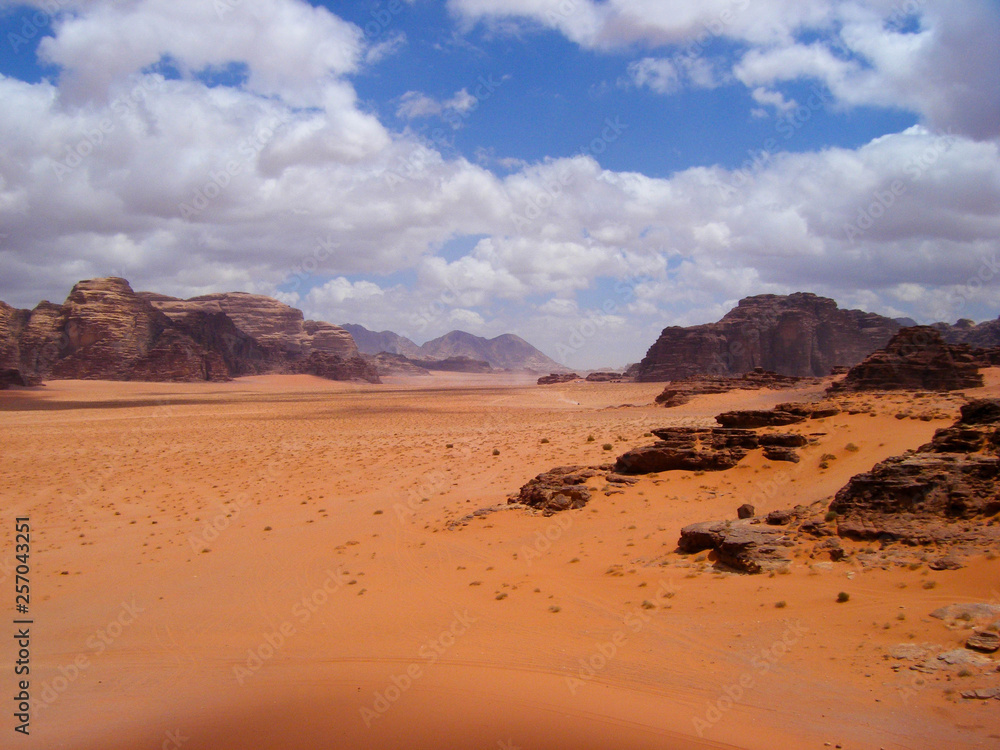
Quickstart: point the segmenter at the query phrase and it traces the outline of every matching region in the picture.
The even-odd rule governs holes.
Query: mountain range
[[[568,369],[552,359],[523,339],[513,334],[504,334],[491,339],[476,336],[465,331],[455,330],[419,346],[409,339],[390,331],[373,332],[358,324],[342,324],[342,328],[351,333],[360,351],[364,354],[376,355],[383,352],[402,355],[412,360],[451,360],[460,358],[487,363],[496,370],[531,370],[537,372],[563,372]]]

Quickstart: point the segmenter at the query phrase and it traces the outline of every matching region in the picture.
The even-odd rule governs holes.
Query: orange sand
[[[770,463],[755,452],[730,472],[651,475],[620,494],[597,493],[587,508],[547,518],[514,508],[466,518],[472,511],[500,504],[536,473],[558,465],[608,462],[660,425],[709,423],[716,412],[820,396],[820,388],[708,395],[671,411],[650,405],[663,385],[578,383],[540,388],[523,377],[438,375],[360,387],[303,376],[258,376],[224,384],[61,383],[0,393],[0,583],[13,606],[13,520],[30,515],[32,526],[32,736],[15,738],[8,709],[0,747],[97,749],[376,748],[672,749],[689,748],[994,748],[1000,746],[1000,713],[995,702],[962,701],[944,689],[982,686],[972,678],[918,675],[883,656],[902,641],[959,646],[967,635],[926,616],[941,604],[1000,598],[1000,560],[979,558],[960,571],[877,570],[798,557],[787,576],[718,574],[704,557],[675,554],[679,528],[691,522],[731,517],[748,498],[759,512],[827,499],[854,474],[925,441],[957,414],[957,397],[903,395],[874,399],[879,416],[846,414],[790,428],[820,435],[820,443],[801,449],[801,464]],[[0,655],[5,695],[13,688],[12,649]],[[901,410],[939,414],[930,421],[893,418]],[[982,395],[1000,394],[995,369]],[[824,471],[817,466],[825,452],[837,456]],[[834,602],[839,590],[852,594],[846,605]]]

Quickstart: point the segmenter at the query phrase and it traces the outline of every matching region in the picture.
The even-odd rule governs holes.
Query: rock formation
[[[493,368],[488,362],[469,358],[464,356],[455,356],[442,359],[411,359],[410,361],[417,366],[432,371],[439,371],[469,373],[488,373],[493,372]]]
[[[600,372],[593,372],[588,374],[585,379],[590,382],[621,382],[624,376],[620,373],[602,371]]]
[[[558,467],[538,475],[523,486],[518,494],[510,497],[509,504],[521,504],[540,510],[546,515],[561,511],[582,508],[590,501],[592,495],[586,481],[595,478],[603,478],[605,482],[612,484],[633,484],[638,480],[616,474],[610,465],[602,466],[572,466]]]
[[[580,376],[575,373],[551,373],[548,375],[538,378],[537,383],[539,385],[548,385],[561,384],[581,379]]]
[[[874,352],[859,364],[851,368],[845,377],[831,386],[830,392],[897,390],[905,389],[916,390],[947,391],[983,386],[983,379],[978,370],[982,363],[981,358],[966,344],[951,345],[946,343],[937,329],[926,326],[916,326],[902,329],[894,335],[884,349]]]
[[[857,310],[841,310],[833,300],[806,293],[798,293],[787,296],[761,295],[744,299],[718,322],[690,327],[667,327],[636,369],[636,379],[643,382],[668,381],[699,375],[738,376],[759,367],[784,375],[823,377],[834,367],[855,365],[870,353],[883,346],[900,327],[897,322],[882,316]]]
[[[1000,512],[1000,399],[974,401],[962,407],[960,419],[952,426],[937,431],[930,443],[913,452],[882,461],[870,471],[855,476],[837,494],[829,508],[838,515],[837,528],[841,536],[858,539],[876,539],[914,544],[975,540],[990,534],[1000,538],[1000,528],[986,525],[983,520]]]
[[[242,375],[270,372],[309,372],[333,379],[359,379],[378,382],[374,367],[360,359],[349,333],[327,323],[304,321],[301,312],[270,298],[238,293],[211,295],[186,301],[151,293],[135,293],[124,278],[104,278],[78,282],[62,306],[44,301],[33,310],[17,310],[0,302],[0,369],[14,371],[24,382],[37,383],[44,379],[95,379],[173,381],[225,380]]]
[[[688,402],[695,395],[723,393],[734,390],[787,389],[809,384],[820,384],[820,379],[781,375],[759,367],[738,377],[702,375],[685,378],[670,382],[661,394],[656,397],[655,402],[666,407],[678,406]]]
[[[380,376],[402,375],[409,376],[430,376],[430,371],[418,365],[403,355],[384,352],[376,354],[362,354],[363,358],[372,364]]]
[[[689,554],[711,549],[716,552],[719,563],[741,572],[754,574],[785,567],[791,559],[791,548],[795,546],[795,541],[782,530],[754,523],[749,519],[744,520],[708,522],[693,524],[683,528],[678,543],[678,550]]]

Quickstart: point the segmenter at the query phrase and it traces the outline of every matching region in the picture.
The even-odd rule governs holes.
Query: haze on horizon
[[[745,295],[807,291],[832,297],[842,305],[921,322],[992,319],[1000,313],[1000,5],[988,0],[708,0],[695,7],[679,0],[329,0],[129,0],[0,1],[0,300],[21,307],[61,300],[79,279],[119,274],[135,288],[183,297],[234,290],[273,295],[317,319],[393,331],[421,343],[456,328],[489,338],[511,331],[573,368],[637,362],[664,326],[715,321]]]

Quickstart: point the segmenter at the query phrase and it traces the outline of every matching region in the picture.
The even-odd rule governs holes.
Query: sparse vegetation
[[[838,593],[836,601],[839,603],[846,603],[850,598],[850,594],[842,591]]]
[[[824,519],[827,523],[835,521],[839,517],[836,511],[830,510],[825,514]]]
[[[587,440],[588,443],[596,441],[594,435],[590,434],[592,435],[588,435]]]
[[[603,444],[602,449],[606,451],[610,451],[613,449],[613,445],[610,443],[607,443]]]
[[[492,452],[492,455],[494,456],[498,456],[501,454],[500,453],[499,449],[495,448],[494,448]]]
[[[923,588],[928,590],[933,589],[937,586],[937,582],[932,580],[928,580],[923,583]]]
[[[855,444],[852,441],[845,446],[845,450],[849,451],[850,452],[855,452],[859,451],[859,447]]]
[[[542,438],[540,441],[541,444],[547,444],[551,441],[547,438]]]
[[[787,604],[786,601],[782,600],[775,603],[775,607],[779,609],[781,609],[786,608]]]

